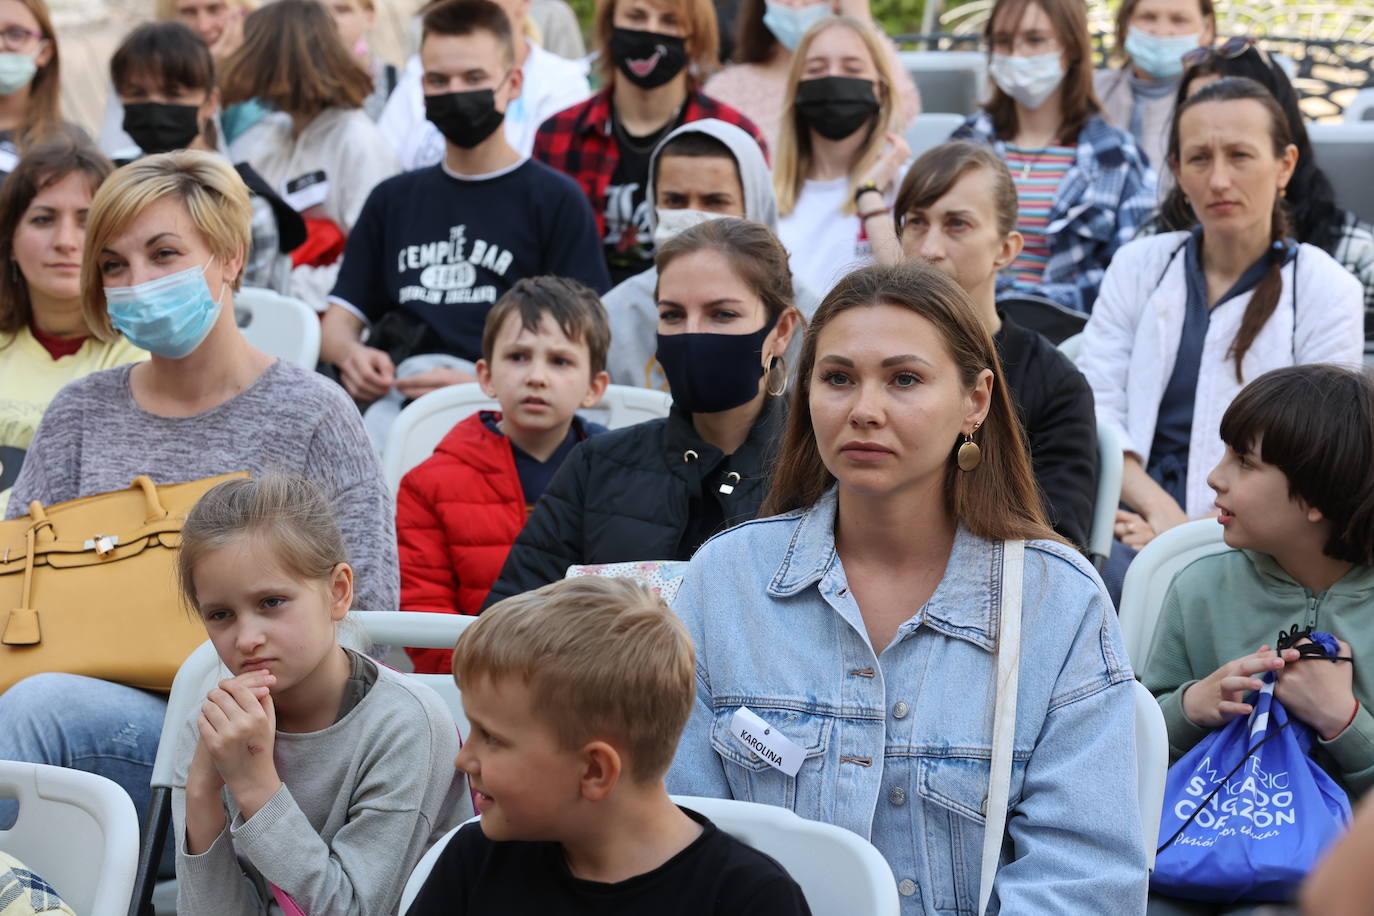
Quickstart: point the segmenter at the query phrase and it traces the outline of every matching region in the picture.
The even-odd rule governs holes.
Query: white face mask
[[[711,220],[722,218],[725,214],[701,211],[692,209],[666,209],[656,208],[657,222],[653,234],[653,242],[656,247],[661,246],[671,239],[692,227]]]
[[[1038,109],[1059,86],[1065,75],[1061,62],[1061,52],[1055,52],[1033,56],[1019,56],[994,54],[989,68],[991,76],[1002,91],[1029,109]]]

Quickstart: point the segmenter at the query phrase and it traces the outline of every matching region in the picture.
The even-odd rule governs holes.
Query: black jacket
[[[781,437],[786,405],[783,398],[768,398],[743,445],[729,457],[699,438],[689,416],[674,405],[668,418],[642,423],[586,439],[575,447],[550,482],[515,543],[483,607],[563,578],[569,565],[643,560],[688,559],[710,535],[756,516],[771,480],[776,446]]]
[[[1016,324],[999,312],[1003,324],[994,339],[1014,404],[1027,433],[1034,475],[1040,488],[1047,517],[1057,532],[1081,548],[1086,545],[1091,523],[1097,484],[1097,443],[1094,404],[1090,385],[1073,363],[1044,336]]]

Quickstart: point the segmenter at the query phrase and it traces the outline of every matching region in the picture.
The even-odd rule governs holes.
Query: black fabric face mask
[[[763,346],[777,322],[776,316],[759,330],[749,334],[694,333],[658,334],[656,355],[667,379],[674,403],[689,413],[715,413],[743,405],[758,395],[760,381],[764,372],[762,357]]]
[[[186,148],[201,132],[199,120],[199,106],[150,102],[125,104],[124,111],[123,128],[145,154],[155,154]]]
[[[679,74],[688,64],[684,38],[653,32],[617,28],[613,29],[609,51],[619,70],[635,85],[645,89],[652,89],[666,84]]]
[[[450,142],[463,149],[472,149],[487,139],[503,122],[505,113],[495,110],[494,89],[482,89],[462,92],[454,92],[425,96],[426,116]]]
[[[795,101],[796,107],[804,122],[813,128],[823,137],[836,141],[849,137],[878,113],[879,105],[871,79],[828,76],[803,81],[798,84]]]

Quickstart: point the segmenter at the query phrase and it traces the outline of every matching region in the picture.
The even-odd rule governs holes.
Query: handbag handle
[[[131,482],[130,489],[137,487],[142,490],[145,503],[145,524],[151,523],[166,518],[169,512],[161,505],[156,486],[147,475],[139,475]],[[29,513],[35,530],[46,530],[47,536],[50,542],[55,542],[58,537],[52,523],[48,518],[44,507],[41,502],[34,500],[29,505]]]
[[[1024,557],[1024,540],[1007,540],[1003,547],[999,625],[996,666],[995,702],[993,717],[992,753],[987,797],[984,811],[985,825],[977,915],[984,916],[990,900],[1004,839],[1010,788],[1019,676],[1021,612]]]
[[[145,475],[138,475],[132,482],[130,488],[136,486],[142,489],[146,507],[145,523],[150,523],[165,518],[168,514],[166,509],[161,504],[156,487],[151,478]]]

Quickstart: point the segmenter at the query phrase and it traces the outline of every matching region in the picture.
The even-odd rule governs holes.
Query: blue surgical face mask
[[[832,15],[831,5],[827,0],[801,7],[787,7],[768,1],[762,22],[784,47],[791,51],[795,51],[804,35],[812,25]]]
[[[213,257],[206,264],[174,273],[138,285],[104,288],[108,312],[112,325],[137,347],[166,358],[179,359],[191,353],[205,340],[219,315],[221,303],[212,296],[205,279],[205,273]]]
[[[31,83],[37,70],[37,66],[33,56],[10,52],[0,52],[0,96],[9,96]]]
[[[1185,35],[1159,36],[1130,26],[1124,48],[1134,64],[1147,74],[1157,80],[1171,80],[1180,76],[1183,70],[1182,55],[1200,46],[1201,32]]]

